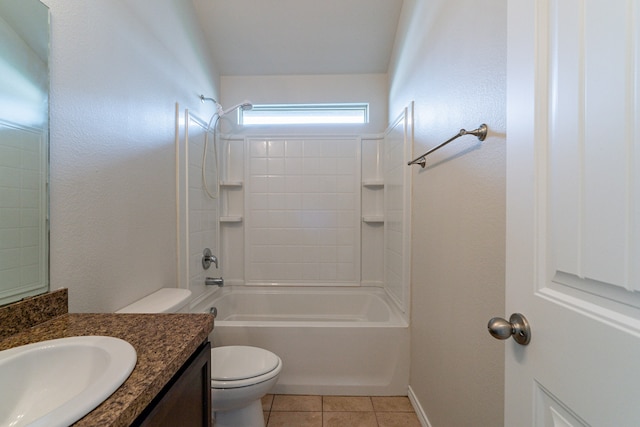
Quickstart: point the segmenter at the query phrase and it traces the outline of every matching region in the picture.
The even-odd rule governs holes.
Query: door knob
[[[491,318],[488,324],[488,329],[490,334],[497,339],[505,340],[512,336],[518,344],[525,345],[529,344],[531,337],[531,333],[529,324],[526,318],[521,313],[515,313],[510,316],[509,322],[508,320],[498,317]]]

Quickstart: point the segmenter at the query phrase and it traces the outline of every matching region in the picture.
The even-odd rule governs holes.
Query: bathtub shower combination
[[[212,291],[198,298],[192,305],[191,312],[209,312],[213,306],[218,310],[211,338],[213,346],[248,345],[264,348],[280,356],[284,363],[280,378],[273,392],[287,394],[363,395],[406,395],[409,370],[409,333],[407,323],[383,289],[372,287],[315,287],[281,287],[233,286]]]
[[[408,107],[384,134],[360,136],[320,135],[216,135],[217,118],[228,113],[217,104],[218,111],[208,123],[197,119],[184,148],[190,145],[184,191],[189,195],[182,225],[185,250],[179,256],[184,277],[195,297],[188,308],[192,312],[209,312],[215,307],[217,314],[211,340],[215,347],[236,345],[255,346],[271,351],[282,359],[282,370],[273,392],[287,394],[362,395],[406,395],[409,375],[409,348],[410,170],[406,163],[411,153],[412,108]],[[219,269],[205,271],[200,266],[204,241],[211,244],[220,261]],[[208,169],[214,198],[206,196],[200,177],[205,174],[206,135],[210,130],[212,134]],[[207,286],[206,276],[224,276],[225,287]],[[211,217],[218,219],[212,227]],[[245,108],[240,104],[231,109]]]

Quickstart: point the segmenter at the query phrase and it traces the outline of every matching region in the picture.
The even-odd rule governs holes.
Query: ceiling
[[[263,75],[335,74],[353,74],[386,73],[389,62],[403,0],[193,0],[207,42],[218,70],[222,76]]]

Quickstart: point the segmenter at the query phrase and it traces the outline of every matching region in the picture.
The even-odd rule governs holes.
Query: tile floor
[[[412,406],[406,396],[387,397],[349,396],[267,395],[262,400],[266,426],[271,427],[421,427],[420,423]]]

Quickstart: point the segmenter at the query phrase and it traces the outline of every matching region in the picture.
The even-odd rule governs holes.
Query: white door
[[[531,325],[531,342],[525,347],[510,339],[506,343],[505,426],[596,426],[611,427],[640,426],[640,0],[508,0],[507,179],[507,229],[506,318],[515,311],[524,314]]]

